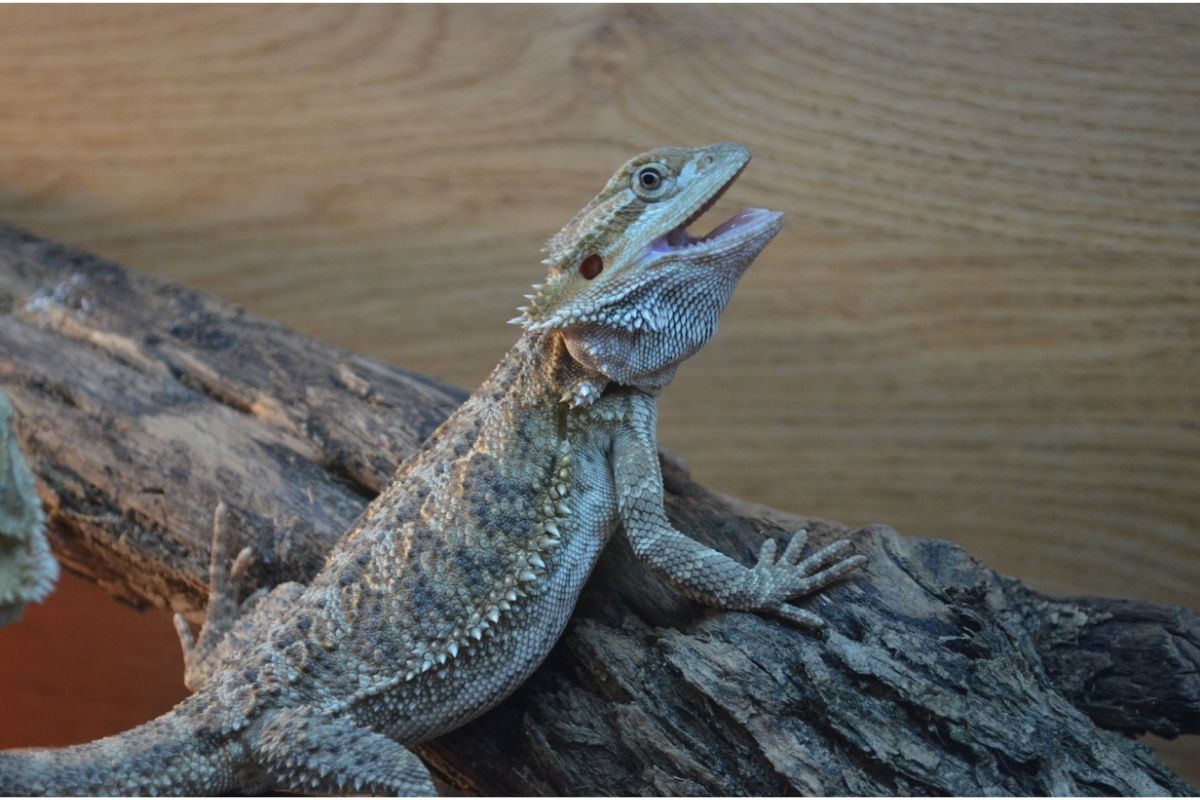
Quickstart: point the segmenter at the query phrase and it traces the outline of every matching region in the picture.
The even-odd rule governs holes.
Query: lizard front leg
[[[757,564],[752,569],[672,528],[663,507],[663,489],[654,432],[657,419],[652,399],[633,403],[630,424],[614,433],[612,460],[619,513],[626,536],[636,556],[682,592],[703,603],[727,610],[749,610],[773,614],[812,629],[822,629],[826,623],[818,616],[786,601],[815,592],[838,580],[867,561],[864,555],[845,555],[851,544],[842,539],[801,560],[807,533],[803,530],[796,533],[778,558],[776,541],[768,539],[762,546]]]

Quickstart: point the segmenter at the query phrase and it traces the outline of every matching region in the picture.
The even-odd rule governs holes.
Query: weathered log
[[[618,536],[601,562],[566,633],[543,667],[513,697],[465,728],[422,747],[422,753],[459,788],[492,794],[1095,793],[1195,793],[1127,735],[1148,730],[1167,736],[1200,732],[1200,616],[1182,609],[1116,600],[1048,598],[989,570],[951,543],[903,537],[882,525],[851,532],[833,522],[797,518],[714,494],[696,485],[673,459],[664,459],[669,513],[676,526],[748,562],[762,539],[807,525],[818,543],[846,534],[872,559],[864,573],[811,602],[831,624],[829,635],[817,638],[770,618],[705,610],[675,594],[638,564]],[[311,340],[208,298],[0,225],[0,388],[12,398],[17,436],[39,480],[55,550],[66,565],[129,602],[171,607],[198,619],[204,606],[209,517],[219,497],[230,503],[241,535],[261,554],[250,578],[260,584],[310,577],[330,544],[419,443],[465,397],[461,391]]]

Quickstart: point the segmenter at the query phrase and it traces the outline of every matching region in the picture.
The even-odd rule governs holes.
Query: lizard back
[[[604,426],[571,424],[569,410],[549,376],[565,361],[560,341],[545,334],[529,333],[522,337],[478,390],[436,430],[336,546],[323,569],[262,640],[233,660],[242,667],[218,675],[226,696],[252,691],[254,695],[226,712],[229,724],[240,725],[258,708],[302,702],[332,713],[349,712],[355,719],[407,743],[429,739],[487,710],[527,677],[549,651],[568,619],[578,594],[615,523],[612,483]]]

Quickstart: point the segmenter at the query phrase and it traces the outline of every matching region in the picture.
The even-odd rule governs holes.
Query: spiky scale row
[[[503,619],[519,612],[521,607],[520,602],[536,590],[538,581],[548,573],[553,550],[562,543],[562,526],[566,526],[572,512],[567,499],[571,491],[573,457],[568,443],[564,442],[549,478],[541,511],[541,518],[533,523],[525,540],[533,543],[533,547],[516,555],[511,569],[488,594],[485,601],[460,617],[450,636],[444,639],[416,643],[405,665],[404,680],[408,682],[438,666],[448,667],[437,671],[437,677],[444,679],[449,675],[449,669],[462,653],[468,657],[476,651],[472,645],[497,634]]]

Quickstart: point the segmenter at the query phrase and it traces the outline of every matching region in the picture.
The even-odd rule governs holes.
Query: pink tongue
[[[651,247],[651,252],[660,253],[675,249],[680,249],[696,243],[710,241],[738,227],[753,223],[761,216],[776,213],[764,208],[749,208],[743,210],[732,218],[719,225],[703,237],[697,238],[685,230],[679,229],[673,230],[665,236],[655,241]]]
[[[752,221],[765,210],[763,209],[750,208],[752,209],[745,209],[730,219],[721,224],[703,238],[707,240],[720,236],[734,228]]]

